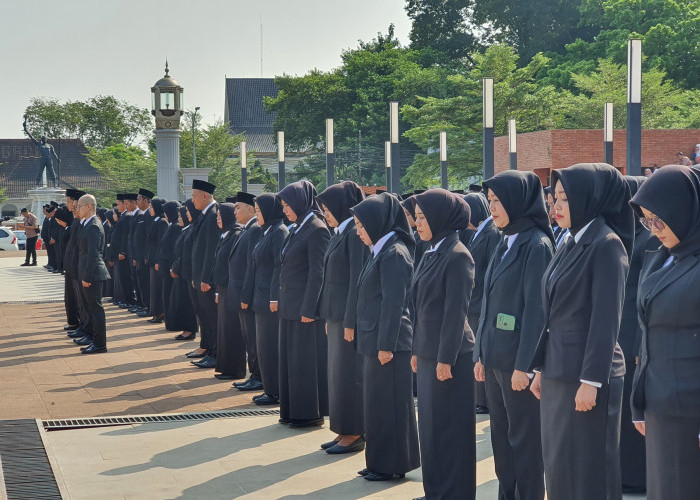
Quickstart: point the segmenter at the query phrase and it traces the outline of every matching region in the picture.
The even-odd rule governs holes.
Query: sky
[[[224,77],[272,77],[283,74],[301,75],[315,68],[326,71],[339,66],[341,50],[357,47],[357,40],[370,40],[394,23],[396,35],[402,43],[407,44],[411,24],[404,11],[405,0],[63,0],[35,0],[31,1],[1,0],[3,23],[0,36],[0,138],[22,138],[22,114],[33,96],[61,100],[85,100],[96,95],[111,95],[135,105],[150,109],[150,88],[164,73],[165,59],[169,61],[170,73],[184,88],[185,109],[199,106],[205,124],[224,119]],[[263,33],[261,71],[260,21]]]

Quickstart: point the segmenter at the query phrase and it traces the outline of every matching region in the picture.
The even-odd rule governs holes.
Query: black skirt
[[[647,467],[647,500],[695,500],[700,498],[700,448],[698,444],[698,435],[700,431],[700,416],[695,415],[688,418],[672,417],[645,411],[646,431]]]
[[[436,376],[437,361],[418,357],[418,420],[423,481],[426,498],[453,499],[474,499],[476,494],[476,456],[475,415],[473,405],[475,387],[471,352],[458,356],[456,363],[452,368],[452,379],[439,381]]]
[[[230,310],[226,304],[226,298],[227,292],[225,287],[218,287],[218,301],[217,313],[218,317],[217,326],[217,342],[216,363],[215,370],[223,374],[232,376],[236,379],[243,379],[246,375],[246,351],[238,312]]]
[[[163,299],[163,313],[165,316],[165,325],[167,330],[167,316],[175,313],[171,309],[170,297],[171,297],[174,279],[170,275],[169,269],[167,272],[163,273],[161,283],[161,288],[160,293]]]
[[[191,286],[182,278],[177,278],[172,280],[172,287],[165,318],[166,329],[172,331],[176,331],[197,332],[197,327],[196,304],[192,301]]]
[[[403,474],[420,467],[420,457],[415,410],[412,393],[412,371],[410,365],[411,352],[395,352],[392,361],[382,366],[376,356],[364,356],[363,378],[364,420],[366,443],[365,455],[367,468],[374,472],[392,474]]]
[[[257,353],[257,358],[265,394],[275,396],[279,396],[279,319],[277,313],[271,313],[267,314],[255,313]]]
[[[636,365],[634,358],[626,360],[626,373],[624,377],[624,389],[622,403],[620,448],[621,466],[621,481],[623,488],[633,488],[642,491],[646,486],[646,453],[645,438],[636,429],[633,423],[630,401],[632,388]]]
[[[291,420],[317,419],[328,415],[327,348],[327,342],[322,322],[301,323],[301,321],[280,319],[279,328],[280,416]]]
[[[330,430],[340,435],[361,435],[364,431],[363,389],[362,382],[363,356],[357,352],[352,342],[347,342],[344,338],[344,329],[342,321],[327,321],[329,401]]]
[[[485,382],[475,382],[475,403],[477,406],[488,407],[488,403],[485,386]],[[480,314],[469,314],[468,317],[468,323],[475,335],[478,330],[480,318]]]
[[[149,288],[150,286],[149,295],[150,299],[149,304],[149,313],[153,316],[159,316],[164,313],[164,304],[162,292],[162,286],[163,276],[161,271],[156,271],[154,266],[150,266]]]
[[[623,377],[615,377],[598,390],[595,408],[586,412],[575,411],[575,397],[581,382],[564,382],[542,378],[540,409],[543,459],[545,468],[545,480],[548,500],[622,500],[619,449],[620,425],[623,385]]]

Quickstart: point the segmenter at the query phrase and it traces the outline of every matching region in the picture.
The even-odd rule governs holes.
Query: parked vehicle
[[[17,238],[14,233],[10,228],[4,227],[0,227],[0,251],[18,251]]]
[[[17,245],[19,250],[25,250],[26,246],[26,232],[23,230],[14,230],[13,232],[14,234],[17,238]]]

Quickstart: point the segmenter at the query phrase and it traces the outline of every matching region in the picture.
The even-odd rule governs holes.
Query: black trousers
[[[106,321],[104,308],[102,304],[102,297],[103,281],[92,282],[90,287],[85,287],[81,286],[82,301],[87,315],[87,331],[92,335],[92,343],[97,347],[106,347]]]
[[[262,380],[260,370],[258,358],[257,347],[256,322],[255,313],[249,309],[245,310],[240,309],[238,313],[247,355],[248,369],[253,379],[258,381]],[[233,307],[231,304],[229,307]]]
[[[199,305],[197,312],[201,331],[200,347],[207,350],[207,354],[213,357],[217,357],[217,330],[218,318],[217,305],[215,302],[215,292],[211,288],[208,292],[196,291],[197,298]]]
[[[636,429],[633,423],[630,400],[636,365],[634,357],[625,361],[627,371],[624,377],[624,387],[622,403],[620,446],[621,474],[621,480],[623,487],[641,489],[646,488],[646,451],[645,438]]]
[[[134,305],[136,302],[133,281],[131,271],[132,267],[131,262],[127,257],[126,259],[114,261],[119,277],[118,281],[121,294],[121,299],[123,303]]]
[[[163,285],[163,275],[162,270],[156,271],[154,266],[149,268],[149,313],[153,316],[159,316],[164,313],[164,298],[162,293]]]
[[[82,291],[82,282],[77,279],[71,279],[72,284],[73,288],[73,292],[76,302],[77,309],[78,313],[79,323],[81,327],[91,337],[92,333],[89,328],[89,314],[86,307]]]
[[[645,412],[647,457],[647,500],[695,500],[700,498],[700,448],[698,444],[698,435],[700,431],[700,415],[690,415],[686,418],[669,416],[647,411]]]
[[[486,390],[485,386],[485,382],[475,382],[475,403],[477,406],[488,407],[488,402]],[[480,314],[469,314],[467,318],[469,325],[473,332],[477,332],[479,324],[480,318]]]
[[[232,376],[236,379],[241,379],[245,378],[246,372],[246,353],[245,344],[238,312],[235,308],[230,307],[226,302],[227,298],[226,287],[218,287],[217,324],[216,359],[215,370],[223,374]]]
[[[269,313],[255,313],[256,329],[257,352],[261,378],[263,383],[264,391],[267,395],[279,396],[279,328],[280,322],[277,313]]]
[[[51,245],[50,246],[49,241],[44,242],[47,254],[48,260],[48,266],[53,268],[55,269],[57,268],[56,261],[55,249],[55,245]]]
[[[36,245],[38,237],[34,237],[28,238],[26,240],[25,253],[26,251],[25,262],[29,263],[31,257],[31,262],[35,263],[37,262],[36,249]]]
[[[147,265],[143,264],[139,264],[136,268],[136,274],[141,305],[148,308],[150,307],[150,273],[151,267]]]
[[[78,302],[75,296],[75,290],[72,277],[66,275],[64,283],[64,303],[66,314],[67,322],[69,325],[78,326],[80,325],[80,321],[78,309]]]
[[[489,406],[491,430],[491,438],[496,474],[499,480],[499,500],[514,500],[519,499],[544,500],[545,489],[540,426],[540,403],[527,387],[524,391],[513,391],[511,384],[512,371],[504,371],[487,368],[485,385]]]
[[[542,378],[541,393],[541,421],[542,449],[545,468],[545,477],[548,500],[622,500],[619,450],[620,426],[623,386],[623,377],[613,377],[597,391],[596,405],[591,411],[581,412],[575,410],[575,397],[581,382],[566,382]]]

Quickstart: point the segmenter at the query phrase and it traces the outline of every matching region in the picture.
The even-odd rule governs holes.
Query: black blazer
[[[282,258],[281,249],[288,235],[288,228],[281,222],[267,228],[255,245],[251,254],[240,299],[241,303],[246,303],[253,312],[261,314],[271,314],[269,307],[271,301],[279,301],[280,280],[280,273]]]
[[[632,256],[629,263],[629,270],[625,290],[625,298],[623,308],[618,342],[623,352],[626,363],[634,363],[639,351],[641,343],[641,329],[639,323],[637,307],[637,292],[640,274],[647,251],[657,250],[660,245],[660,241],[641,225],[636,232]]]
[[[97,282],[109,279],[110,275],[104,262],[102,256],[105,241],[104,236],[104,231],[98,217],[95,216],[79,231],[77,241],[77,248],[79,256],[78,273],[78,279],[82,281],[93,284]]]
[[[124,212],[119,219],[116,226],[112,241],[112,246],[114,247],[113,254],[116,262],[118,259],[119,254],[124,254],[128,261],[130,257],[129,250],[129,235],[134,217],[127,212]]]
[[[128,248],[130,261],[136,260],[138,265],[145,265],[148,258],[148,236],[153,219],[147,211],[142,214],[138,213],[134,215],[131,224],[128,239]]]
[[[534,227],[518,234],[512,246],[501,260],[499,251],[494,252],[484,278],[484,292],[473,360],[480,360],[486,367],[506,371],[516,370],[524,372],[528,371],[545,321],[542,308],[542,299],[540,285],[542,277],[553,255],[553,247],[550,239],[540,230]],[[499,313],[515,317],[514,330],[504,330],[497,328],[497,320]]]
[[[323,282],[323,270],[324,256],[330,237],[327,227],[316,215],[312,215],[295,234],[293,229],[282,248],[282,259],[280,271],[279,313],[281,319],[300,320],[301,316],[312,318],[317,317],[319,296]]]
[[[474,335],[466,320],[473,285],[474,273],[474,262],[469,252],[459,239],[457,232],[448,235],[435,252],[426,252],[413,277],[412,290],[415,317],[413,343],[413,354],[425,358],[452,365],[456,363],[458,355],[471,352],[474,346]]]
[[[175,259],[172,265],[171,270],[180,278],[184,279],[189,285],[192,280],[192,242],[193,228],[191,224],[182,229],[175,243],[174,257]]]
[[[176,257],[176,248],[183,228],[176,223],[170,223],[159,244],[155,262],[159,265],[159,270],[168,273],[174,264]]]
[[[157,262],[157,256],[160,242],[168,228],[168,222],[162,217],[157,218],[153,218],[148,224],[147,228],[145,245],[140,245],[146,248],[144,259],[144,263],[150,266],[154,266]]]
[[[46,216],[45,217],[41,227],[40,234],[41,239],[48,245],[50,230],[51,226],[53,223],[52,219]]]
[[[227,278],[228,282],[227,297],[227,304],[236,310],[240,309],[242,291],[247,275],[250,270],[250,266],[253,250],[256,244],[262,235],[262,231],[257,221],[253,221],[248,227],[243,229],[240,235],[230,248],[227,258]]]
[[[79,260],[78,245],[78,237],[82,227],[80,221],[76,216],[71,223],[65,248],[64,259],[64,269],[67,276],[77,279],[79,274],[78,269]]]
[[[568,382],[583,380],[605,384],[610,378],[624,375],[625,369],[623,354],[617,340],[620,325],[628,267],[628,258],[621,240],[605,223],[604,218],[597,218],[591,224],[578,242],[574,244],[573,239],[558,251],[542,278],[542,293],[546,324],[539,341],[532,367],[541,369],[543,377]]]
[[[326,320],[337,321],[342,321],[345,328],[356,328],[357,282],[365,262],[369,255],[368,247],[360,240],[357,234],[357,230],[354,220],[349,222],[342,234],[334,234],[331,238],[324,259],[323,285],[319,302],[319,315]]]
[[[641,351],[633,385],[632,410],[634,420],[644,420],[644,409],[674,417],[700,416],[700,306],[700,258],[691,255],[680,260],[666,269],[660,269],[668,256],[666,248],[653,252],[648,252],[640,277],[637,299],[642,336]]]
[[[491,259],[503,238],[492,219],[483,228],[476,238],[472,238],[467,247],[475,263],[474,274],[474,286],[469,304],[468,315],[479,315],[481,311],[484,291],[484,281],[487,269]]]
[[[215,251],[214,260],[213,281],[212,285],[219,287],[229,287],[229,256],[231,249],[240,239],[242,235],[243,229],[239,224],[234,224],[232,229],[229,230],[225,237],[221,235]]]
[[[199,289],[201,283],[213,284],[213,279],[212,274],[214,266],[214,257],[216,248],[220,239],[221,231],[217,223],[218,206],[214,203],[205,214],[200,215],[193,227],[191,236],[192,240],[192,270],[191,279],[195,284],[195,288]]]
[[[424,254],[430,247],[430,243],[427,241],[423,241],[416,230],[412,230],[414,238],[416,244],[413,257],[413,265],[417,268]]]
[[[397,236],[393,235],[385,244],[377,256],[370,255],[362,271],[358,283],[356,343],[358,352],[368,356],[377,356],[378,351],[405,352],[412,350],[412,327],[409,314],[410,290],[413,268],[411,252]]]

